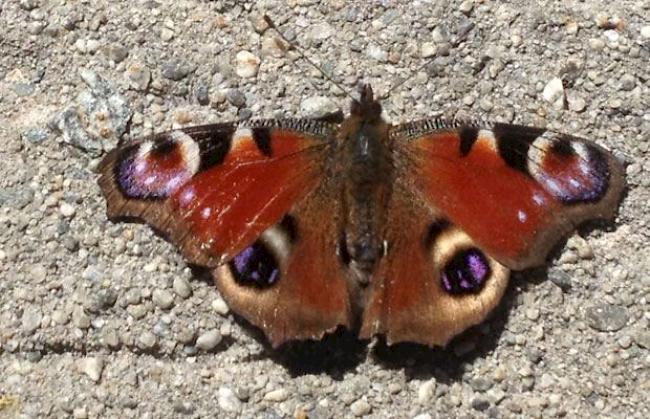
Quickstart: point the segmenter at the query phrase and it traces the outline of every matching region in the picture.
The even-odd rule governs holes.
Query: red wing
[[[277,346],[288,340],[321,339],[325,333],[334,331],[338,326],[350,327],[353,323],[346,278],[341,261],[336,253],[341,227],[337,215],[341,211],[336,188],[330,184],[323,186],[298,206],[279,224],[265,231],[256,243],[236,256],[230,263],[215,269],[214,276],[219,289],[231,308],[252,323],[262,329],[273,346]]]
[[[399,342],[416,342],[431,346],[444,346],[451,338],[473,325],[480,323],[499,302],[506,288],[509,277],[509,270],[481,251],[477,244],[463,231],[434,210],[401,183],[394,190],[388,217],[393,221],[387,226],[385,238],[389,244],[387,253],[381,261],[375,274],[364,313],[360,333],[361,338],[369,338],[377,334],[385,334],[388,345]]]
[[[469,125],[456,128],[437,128],[441,124],[426,121],[398,127],[391,133],[398,161],[404,166],[402,174],[427,203],[461,228],[490,255],[512,269],[520,269],[543,263],[548,252],[559,236],[570,231],[578,224],[588,219],[611,217],[615,211],[624,185],[622,165],[606,151],[594,144],[581,139],[534,128],[503,124],[494,124],[489,128]]]
[[[169,236],[191,262],[209,266],[216,266],[236,254],[250,244],[268,228],[276,223],[298,202],[305,198],[321,181],[323,171],[321,155],[327,144],[330,126],[324,124],[295,121],[262,121],[237,128],[232,125],[210,125],[162,133],[115,149],[106,156],[100,166],[101,175],[99,183],[107,200],[109,217],[133,217],[143,220]]]

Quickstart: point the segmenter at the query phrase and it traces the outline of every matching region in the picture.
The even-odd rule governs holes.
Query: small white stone
[[[100,380],[102,372],[103,372],[104,364],[103,360],[101,358],[91,357],[87,357],[81,359],[77,361],[76,366],[78,371],[85,374],[92,380],[96,382]]]
[[[386,50],[382,49],[381,47],[375,44],[370,44],[372,45],[369,45],[366,51],[367,55],[371,58],[376,60],[380,62],[387,62],[388,58],[388,54]]]
[[[248,51],[239,51],[236,56],[236,73],[239,77],[246,78],[254,77],[257,75],[261,61],[260,58]]]
[[[87,419],[88,417],[88,413],[86,408],[84,407],[78,407],[73,410],[72,415],[74,419]]]
[[[413,419],[432,419],[432,416],[428,413],[424,413],[413,417]]]
[[[229,308],[226,302],[221,297],[217,297],[216,299],[212,301],[211,305],[213,310],[222,316],[226,316],[229,312]]]
[[[202,334],[197,338],[195,346],[199,349],[206,351],[212,350],[222,341],[222,337],[219,331],[215,329],[212,329]]]
[[[547,102],[552,103],[555,108],[561,109],[564,103],[564,89],[563,84],[561,78],[555,77],[548,82],[544,88],[542,94],[543,97]]]
[[[640,33],[643,38],[650,39],[650,25],[648,26],[643,26],[640,31]]]
[[[272,390],[265,394],[263,398],[265,401],[276,402],[282,402],[288,399],[289,395],[287,391],[281,388],[279,389]]]
[[[225,387],[221,387],[218,391],[218,401],[219,407],[223,410],[227,412],[238,412],[241,408],[241,404],[240,400],[236,397],[235,393],[229,388]]]
[[[350,407],[352,413],[356,416],[364,416],[370,413],[371,411],[371,406],[364,397],[364,398],[358,400],[352,403]]]
[[[176,277],[173,282],[173,289],[176,294],[180,297],[185,299],[189,298],[192,294],[192,288],[189,282],[185,278],[181,277]]]
[[[59,209],[60,213],[65,217],[68,218],[72,217],[75,213],[76,210],[75,207],[68,203],[64,202],[60,205]]]
[[[617,43],[620,37],[620,35],[618,31],[611,29],[610,30],[606,30],[603,34],[610,43]]]
[[[152,294],[152,300],[155,305],[160,308],[164,309],[168,309],[172,307],[174,303],[174,297],[169,291],[160,289],[155,289]]]
[[[437,51],[437,47],[434,43],[430,42],[426,42],[422,44],[421,49],[421,55],[423,58],[427,58],[431,57],[435,55]]]
[[[81,53],[85,53],[87,49],[86,42],[85,40],[80,38],[81,39],[77,39],[77,40],[74,44],[75,49]]]
[[[459,11],[465,15],[469,15],[471,12],[473,8],[474,4],[472,0],[464,0],[459,6]]]
[[[300,108],[301,112],[305,117],[310,118],[318,118],[335,112],[339,110],[338,106],[330,99],[326,97],[322,96],[314,96],[301,101]]]
[[[569,92],[567,95],[567,101],[568,107],[571,111],[578,112],[583,112],[586,108],[586,101],[582,97],[575,94],[573,94]]]
[[[174,31],[171,29],[167,28],[163,28],[161,31],[160,36],[163,41],[167,42],[173,39],[174,35]]]
[[[433,378],[426,381],[419,386],[417,393],[417,399],[420,404],[425,405],[429,403],[435,393],[436,386],[436,382]]]

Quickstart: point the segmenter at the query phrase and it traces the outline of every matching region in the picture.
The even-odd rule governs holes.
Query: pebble
[[[104,362],[101,358],[95,357],[86,357],[77,361],[76,366],[78,371],[85,374],[92,380],[95,382],[99,381],[104,368]]]
[[[471,400],[471,404],[472,408],[478,411],[483,411],[487,410],[490,406],[490,401],[482,397],[476,397]]]
[[[60,205],[59,209],[60,213],[65,217],[68,218],[72,217],[75,213],[76,211],[75,207],[68,203],[64,202]]]
[[[153,348],[156,344],[157,340],[156,341],[156,337],[152,332],[148,331],[144,331],[139,336],[137,345],[139,349],[145,350],[149,350]]]
[[[539,319],[540,315],[540,313],[539,309],[535,308],[529,308],[531,309],[527,309],[525,313],[527,318],[530,320],[534,321]]]
[[[433,419],[433,417],[428,413],[422,413],[424,414],[419,414],[413,417],[413,419]]]
[[[579,113],[584,111],[586,108],[586,101],[580,96],[572,92],[568,92],[566,97],[569,110]]]
[[[420,385],[417,391],[417,399],[419,404],[423,405],[427,405],[434,396],[436,387],[436,380],[433,378],[426,381]]]
[[[459,9],[458,10],[462,13],[466,15],[470,15],[470,14],[473,9],[474,4],[474,0],[465,0],[459,5]]]
[[[650,25],[646,26],[643,26],[640,31],[640,33],[643,38],[650,39]]]
[[[217,399],[219,407],[223,410],[227,412],[235,413],[240,411],[241,407],[241,401],[237,397],[232,389],[225,387],[220,387],[217,394]]]
[[[302,114],[307,118],[319,118],[338,111],[339,109],[337,105],[330,98],[323,96],[313,96],[303,100],[300,105],[300,109]]]
[[[152,294],[152,300],[155,305],[160,308],[164,309],[168,309],[172,307],[174,303],[174,296],[169,291],[162,289],[155,289]]]
[[[135,63],[127,67],[125,71],[125,75],[129,83],[129,87],[138,91],[145,91],[148,87],[151,81],[151,73],[149,69],[143,64]]]
[[[30,334],[37,330],[40,327],[43,315],[39,309],[35,308],[29,308],[24,311],[22,315],[21,321],[23,330],[27,333]]]
[[[266,393],[263,398],[265,401],[276,402],[282,402],[288,399],[289,395],[288,391],[286,390],[281,388],[279,389],[272,390]]]
[[[548,82],[545,86],[542,93],[543,99],[552,104],[554,108],[559,109],[563,108],[565,94],[562,80],[556,76]]]
[[[41,128],[31,128],[21,133],[21,138],[24,140],[34,144],[38,144],[43,142],[48,139],[49,135],[47,131]]]
[[[186,278],[180,277],[176,277],[173,282],[172,286],[175,293],[180,297],[184,299],[189,298],[192,294],[192,288],[189,282]]]
[[[619,41],[620,35],[618,31],[611,29],[610,30],[606,30],[603,34],[607,40],[611,43],[615,43]]]
[[[484,392],[488,390],[492,387],[493,383],[491,381],[484,377],[478,377],[470,381],[471,388],[478,392]]]
[[[636,84],[636,80],[635,77],[629,74],[625,74],[621,77],[620,82],[620,90],[625,91],[631,91],[635,88]]]
[[[244,78],[249,78],[254,77],[257,75],[261,61],[260,58],[248,51],[239,51],[236,56],[236,64],[235,71],[238,76]]]
[[[431,57],[435,55],[437,51],[437,47],[434,43],[430,42],[426,42],[422,44],[421,49],[421,54],[422,58],[427,58]]]
[[[219,314],[223,316],[225,316],[230,312],[229,308],[227,304],[223,298],[219,297],[217,297],[212,301],[211,306],[214,311]]]
[[[173,60],[162,65],[161,70],[161,75],[165,78],[174,81],[179,81],[183,79],[193,71],[193,68],[189,66],[189,65],[177,60]]]
[[[628,310],[624,307],[616,305],[606,304],[589,307],[586,311],[586,319],[589,326],[594,329],[599,331],[608,332],[616,331],[622,329],[627,324],[629,317]]]
[[[605,42],[601,39],[597,38],[592,38],[588,41],[591,49],[596,50],[594,51],[599,51],[603,50],[605,46]]]
[[[650,331],[644,330],[639,330],[634,336],[634,340],[637,345],[643,348],[650,349]]]
[[[209,351],[213,349],[222,341],[222,337],[220,333],[216,328],[211,330],[207,331],[202,334],[197,338],[195,346],[199,349],[201,349],[205,351]]]
[[[236,89],[229,89],[226,94],[226,98],[229,103],[234,106],[238,108],[243,108],[246,104],[246,98],[244,94],[240,90]]]
[[[367,55],[371,58],[375,60],[383,63],[388,61],[388,52],[379,46],[375,44],[371,44],[367,47],[366,51]]]
[[[80,329],[87,329],[91,326],[91,321],[90,317],[86,314],[85,310],[82,306],[78,305],[73,308],[72,314],[72,322],[74,326]]]
[[[350,407],[351,412],[356,416],[362,416],[366,415],[370,413],[372,409],[371,406],[364,397],[364,398],[358,400],[352,403]]]

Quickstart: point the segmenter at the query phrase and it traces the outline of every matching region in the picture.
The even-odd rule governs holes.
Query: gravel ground
[[[0,417],[44,418],[264,417],[334,418],[359,416],[412,418],[461,417],[650,417],[650,258],[649,241],[650,177],[650,4],[647,0],[609,1],[434,1],[379,0],[366,3],[304,0],[252,2],[183,0],[85,1],[4,0],[0,6]],[[352,88],[361,80],[370,81],[380,93],[404,77],[413,77],[384,100],[387,117],[394,122],[435,115],[463,113],[552,128],[597,140],[626,162],[629,187],[616,222],[591,224],[558,248],[548,268],[516,274],[503,303],[490,320],[458,337],[445,349],[361,342],[344,333],[317,344],[298,344],[272,351],[260,333],[232,315],[209,280],[188,268],[175,249],[143,225],[107,222],[94,171],[99,157],[123,135],[133,137],[177,126],[250,117],[314,115],[333,109],[347,110],[348,99],[291,51],[285,51],[260,17],[269,12],[288,35],[337,80]],[[454,37],[473,24],[465,43],[451,48]],[[430,64],[417,71],[425,56]]]

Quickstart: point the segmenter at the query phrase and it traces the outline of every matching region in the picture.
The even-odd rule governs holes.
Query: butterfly
[[[352,101],[349,117],[316,119],[272,119],[198,126],[169,131],[126,143],[109,152],[101,162],[99,184],[105,197],[109,218],[129,217],[142,220],[168,236],[189,262],[210,269],[217,287],[232,310],[263,331],[273,347],[291,340],[317,340],[341,327],[356,331],[362,340],[383,334],[387,343],[412,342],[442,347],[460,332],[483,321],[503,297],[511,271],[543,265],[552,246],[584,220],[613,217],[624,188],[623,166],[608,151],[587,140],[538,128],[499,123],[434,118],[392,126],[382,118],[382,108],[369,85],[363,85],[358,99]]]

